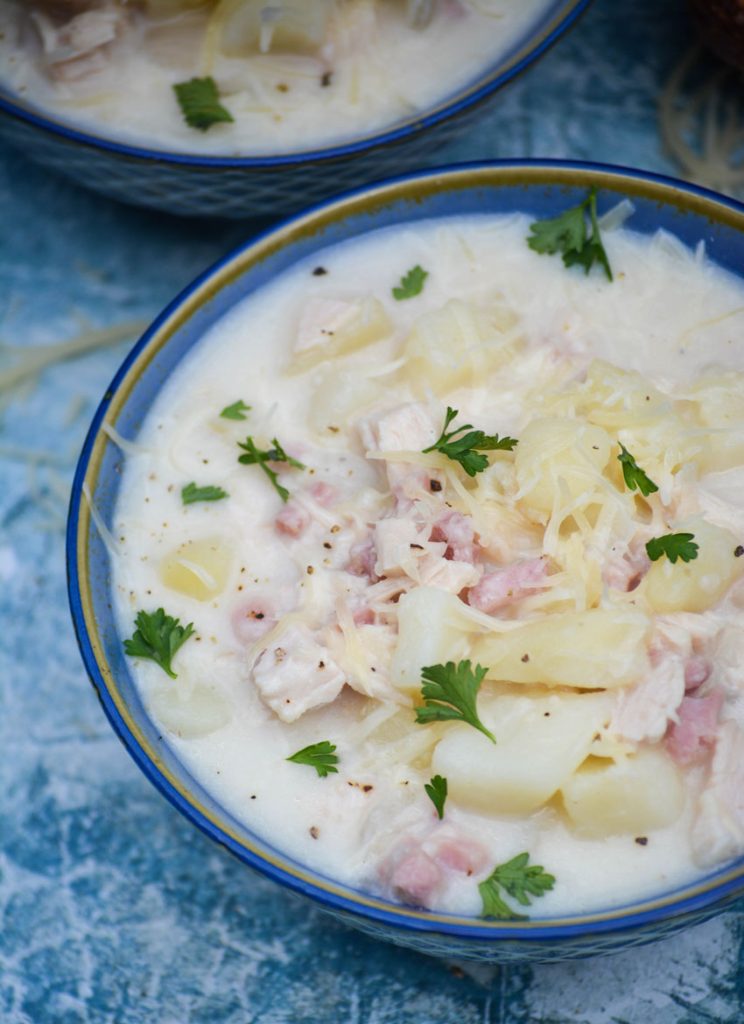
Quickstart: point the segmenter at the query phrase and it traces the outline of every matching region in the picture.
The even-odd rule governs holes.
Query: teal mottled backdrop
[[[597,961],[542,967],[466,968],[388,947],[344,928],[245,869],[181,818],[139,774],[106,723],[82,669],[68,617],[63,562],[65,504],[76,455],[95,404],[127,349],[125,343],[47,370],[35,385],[3,392],[3,368],[13,364],[13,351],[0,350],[0,915],[0,1020],[5,1024],[487,1024],[741,1024],[744,1019],[744,914],[741,909],[656,946]],[[0,340],[23,349],[66,340],[86,325],[105,326],[153,316],[193,275],[253,231],[256,225],[184,222],[119,206],[92,196],[27,163],[21,155],[0,148]],[[496,156],[549,156],[606,161],[674,173],[658,142],[656,97],[670,70],[693,41],[680,0],[597,0],[578,27],[537,66],[501,94],[484,119],[437,162]]]

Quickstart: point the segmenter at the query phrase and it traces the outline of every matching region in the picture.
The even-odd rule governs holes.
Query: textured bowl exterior
[[[286,215],[337,193],[426,164],[431,155],[463,131],[479,116],[482,104],[541,55],[571,26],[592,0],[554,0],[527,36],[469,87],[409,121],[374,135],[313,152],[261,158],[222,158],[159,152],[122,144],[71,129],[47,114],[39,113],[0,87],[0,136],[38,162],[99,193],[124,202],[181,215],[252,217]]]
[[[584,197],[589,186],[598,187],[602,212],[625,196],[634,202],[633,229],[647,234],[661,227],[693,246],[703,239],[712,258],[732,272],[744,277],[744,206],[709,192],[649,174],[590,165],[529,161],[469,165],[442,171],[425,172],[367,188],[322,205],[288,221],[245,245],[205,273],[172,303],[133,348],[103,398],[86,439],[73,486],[68,527],[68,578],[72,615],[85,665],[111,724],[142,771],[187,818],[249,866],[320,905],[341,920],[375,936],[434,955],[493,962],[554,961],[608,953],[661,938],[722,911],[744,891],[744,857],[684,887],[632,904],[564,918],[533,918],[527,921],[487,921],[403,907],[349,888],[304,867],[258,837],[223,810],[182,765],[145,712],[123,651],[113,615],[109,555],[90,512],[90,501],[110,529],[121,477],[122,456],[102,428],[109,424],[125,437],[134,438],[163,384],[208,329],[239,301],[321,247],[351,239],[371,229],[413,224],[424,219],[526,210],[538,217],[553,216]]]

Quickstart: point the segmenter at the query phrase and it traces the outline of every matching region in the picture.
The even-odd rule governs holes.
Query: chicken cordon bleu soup
[[[30,103],[97,134],[159,149],[227,155],[260,155],[304,151],[370,134],[419,114],[471,84],[525,39],[551,5],[545,0],[252,0],[0,0],[0,81]]]
[[[117,611],[125,653],[148,712],[183,764],[225,810],[285,854],[336,881],[408,905],[489,918],[578,913],[662,893],[740,855],[744,848],[744,363],[739,337],[744,320],[742,282],[664,231],[648,237],[632,231],[632,206],[624,200],[599,219],[593,193],[550,221],[522,214],[431,220],[376,231],[316,253],[238,303],[210,330],[167,380],[136,439],[108,432],[126,460],[110,539]]]

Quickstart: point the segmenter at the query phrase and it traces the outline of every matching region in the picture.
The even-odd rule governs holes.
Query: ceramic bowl
[[[574,23],[592,0],[553,0],[527,35],[467,87],[443,99],[437,106],[369,136],[352,139],[319,150],[266,157],[210,157],[140,148],[75,129],[72,125],[29,104],[0,86],[0,135],[36,161],[97,192],[125,202],[183,215],[238,216],[282,216],[343,190],[419,167],[477,118],[481,105],[546,51]]]
[[[414,223],[426,218],[526,210],[539,217],[552,216],[581,200],[592,185],[599,189],[603,208],[626,196],[634,202],[633,229],[648,233],[662,227],[692,246],[703,238],[710,256],[721,265],[744,277],[744,206],[690,185],[639,172],[591,165],[532,161],[470,165],[408,176],[354,192],[297,216],[236,250],[188,287],[163,313],[132,350],[109,387],[97,411],[82,452],[73,487],[68,530],[68,568],[71,609],[85,665],[112,726],[146,776],[193,823],[251,867],[317,903],[342,920],[373,935],[431,954],[492,962],[532,960],[552,961],[606,953],[657,939],[716,914],[744,892],[744,858],[710,873],[691,884],[627,906],[615,906],[584,915],[505,922],[453,916],[405,907],[359,892],[303,867],[232,819],[187,771],[147,716],[134,684],[113,615],[109,557],[91,512],[91,504],[110,527],[119,486],[122,456],[102,428],[110,424],[125,437],[134,438],[162,385],[204,333],[240,300],[318,249],[377,228]]]

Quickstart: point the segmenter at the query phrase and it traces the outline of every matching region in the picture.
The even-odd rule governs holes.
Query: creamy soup
[[[663,232],[647,238],[618,225],[617,210],[600,223],[607,270],[596,260],[587,273],[527,244],[545,248],[527,215],[443,220],[372,232],[318,253],[239,303],[209,331],[165,385],[137,437],[124,442],[125,466],[111,540],[118,622],[144,702],[178,757],[228,811],[281,850],[333,879],[405,903],[476,916],[579,912],[659,893],[744,850],[743,554],[744,526],[744,376],[739,338],[744,318],[742,283]],[[520,906],[514,875],[532,885]],[[157,655],[158,628],[174,657]]]
[[[176,151],[229,155],[256,155],[295,152],[368,135],[430,108],[471,83],[523,40],[549,6],[547,0],[325,0],[288,0],[270,4],[262,0],[73,0],[39,0],[29,3],[0,0],[0,80],[23,98],[77,126],[122,141]]]

